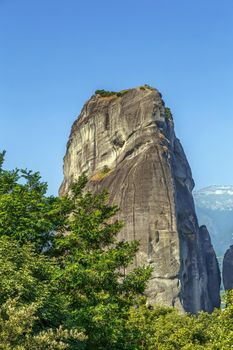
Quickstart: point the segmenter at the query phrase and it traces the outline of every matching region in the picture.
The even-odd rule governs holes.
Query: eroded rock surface
[[[118,239],[133,240],[140,240],[140,251],[135,260],[134,265],[146,263],[153,267],[153,274],[147,290],[147,294],[150,301],[167,305],[172,305],[184,310],[194,313],[200,310],[212,311],[214,307],[219,307],[219,272],[215,254],[210,241],[208,231],[199,228],[195,212],[192,194],[192,190],[194,186],[190,168],[181,145],[174,132],[173,120],[169,109],[165,107],[160,93],[155,89],[145,87],[132,89],[120,96],[115,95],[106,97],[96,94],[85,104],[78,119],[73,124],[64,159],[64,179],[60,191],[61,195],[67,192],[70,184],[84,172],[90,177],[89,187],[95,190],[107,188],[110,194],[110,201],[120,206],[119,219],[124,221],[125,225],[120,234]],[[211,291],[212,286],[216,292]]]
[[[233,245],[231,245],[229,249],[226,252],[224,256],[223,263],[223,282],[225,290],[229,290],[233,289]]]

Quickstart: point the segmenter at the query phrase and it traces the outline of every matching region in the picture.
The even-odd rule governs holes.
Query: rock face
[[[233,289],[233,245],[231,245],[229,249],[226,252],[224,256],[223,263],[223,282],[225,290],[229,290]]]
[[[205,267],[203,270],[202,268],[202,273],[205,274],[205,270],[206,268],[207,275],[208,276],[206,296],[206,298],[208,294],[214,306],[220,306],[220,298],[219,294],[221,281],[220,275],[220,271],[218,261],[217,261],[214,249],[211,243],[210,236],[206,226],[204,226],[204,225],[200,227],[200,235],[202,251],[202,255],[204,260],[202,266]]]
[[[192,194],[192,190],[194,186],[190,168],[179,140],[175,136],[172,116],[169,109],[165,107],[160,93],[155,89],[146,86],[139,88],[131,89],[121,94],[106,96],[102,94],[96,94],[85,104],[78,119],[73,124],[64,159],[64,180],[60,189],[61,195],[67,192],[70,184],[85,171],[90,179],[89,187],[95,190],[107,188],[110,194],[110,201],[120,206],[119,219],[124,221],[125,225],[120,234],[119,239],[140,241],[140,251],[135,260],[134,265],[147,263],[153,267],[153,273],[147,290],[147,294],[150,301],[166,305],[172,305],[195,314],[200,310],[211,311],[220,304],[219,295],[220,278],[218,266],[213,248],[206,228],[199,228],[196,216]]]

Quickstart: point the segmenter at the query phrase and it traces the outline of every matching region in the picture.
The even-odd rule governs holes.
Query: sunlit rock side
[[[192,194],[194,184],[190,168],[181,145],[174,132],[173,120],[169,109],[165,108],[161,95],[157,90],[147,87],[131,89],[120,96],[114,95],[106,97],[96,94],[85,104],[78,119],[73,124],[64,159],[64,178],[60,191],[61,195],[67,193],[70,184],[85,171],[90,179],[89,188],[96,190],[107,188],[110,194],[110,201],[116,204],[120,207],[118,218],[126,224],[119,235],[119,239],[132,240],[140,240],[140,250],[134,262],[135,266],[146,263],[153,267],[153,273],[147,291],[149,301],[176,307],[194,313],[200,310],[212,311],[214,307],[219,307],[219,297],[210,292],[211,286],[215,289],[218,296],[220,280],[217,262],[207,230],[203,236],[208,237],[203,246],[202,232],[199,228],[195,212]],[[210,261],[214,262],[210,269]]]

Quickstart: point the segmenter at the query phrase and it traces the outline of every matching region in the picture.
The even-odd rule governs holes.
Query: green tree
[[[4,304],[8,300],[12,300],[17,299],[18,303],[25,306],[35,302],[39,305],[37,311],[37,315],[39,320],[38,324],[38,328],[53,327],[57,327],[63,323],[66,317],[66,304],[65,300],[59,292],[59,287],[56,281],[55,276],[59,274],[59,269],[54,260],[49,258],[42,254],[37,253],[31,243],[26,243],[22,246],[17,241],[6,236],[0,238],[0,305]]]
[[[146,283],[150,276],[152,270],[147,267],[137,267],[126,274],[126,270],[132,262],[139,247],[139,242],[117,241],[117,235],[123,224],[112,219],[118,210],[116,206],[108,205],[108,196],[106,192],[97,193],[83,192],[88,178],[82,175],[77,184],[73,184],[71,198],[74,208],[69,220],[69,229],[66,235],[57,235],[54,244],[54,254],[57,258],[61,268],[60,282],[64,293],[69,301],[69,308],[71,316],[69,326],[83,326],[88,337],[87,344],[87,349],[127,349],[129,345],[125,341],[126,322],[129,314],[129,310],[132,305],[137,305],[139,296],[144,292]]]
[[[76,342],[76,349],[82,349],[82,342],[86,339],[84,335],[76,330],[69,331],[65,330],[60,327],[56,329],[49,329],[35,333],[33,330],[34,324],[37,320],[36,312],[37,313],[38,304],[34,303],[27,305],[22,305],[18,303],[17,299],[9,300],[0,306],[0,350],[63,350],[69,348],[69,342],[71,339]]]
[[[7,171],[3,169],[4,154],[0,154],[0,349],[7,350],[60,350],[64,349],[109,350],[231,350],[233,345],[233,291],[227,293],[226,310],[216,310],[211,314],[202,312],[197,315],[181,314],[175,309],[156,306],[147,307],[143,294],[151,272],[151,268],[143,267],[133,268],[132,263],[139,247],[139,242],[118,241],[117,236],[123,224],[113,218],[119,208],[108,204],[109,200],[106,192],[92,193],[86,190],[87,178],[82,175],[70,190],[70,195],[62,198],[46,196],[47,185],[40,180],[39,174],[24,170]]]
[[[187,314],[180,314],[176,309],[169,307],[154,306],[153,308],[148,308],[144,303],[137,308],[131,308],[130,315],[127,325],[128,327],[128,341],[132,347],[131,349],[146,350],[202,350],[207,349],[207,345],[210,339],[210,333],[205,325],[209,325],[211,315],[204,313],[205,319]]]
[[[4,170],[3,165],[4,154],[2,154],[0,162],[0,306],[17,300],[17,308],[30,311],[31,305],[37,305],[33,315],[35,319],[29,333],[33,337],[52,329],[49,334],[55,334],[60,326],[71,331],[76,330],[84,330],[88,337],[82,345],[87,349],[127,349],[129,345],[125,343],[125,328],[130,307],[138,303],[138,296],[142,294],[151,272],[149,268],[142,267],[126,272],[133,260],[138,249],[139,243],[135,242],[130,243],[117,241],[117,235],[123,224],[113,219],[118,207],[108,205],[108,196],[106,192],[93,194],[84,190],[87,180],[85,176],[80,177],[78,183],[73,185],[69,197],[58,198],[46,196],[47,185],[41,181],[38,173],[17,169],[12,171]],[[81,344],[71,338],[68,343],[70,349],[80,348]]]
[[[131,349],[144,350],[228,350],[232,349],[233,345],[233,291],[227,292],[227,306],[225,310],[215,310],[211,315],[205,312],[201,312],[197,315],[181,314],[175,309],[156,306],[153,308],[147,308],[144,302],[137,308],[132,307],[130,311],[130,316],[127,322],[127,338],[132,347]]]
[[[0,154],[0,236],[9,236],[15,239],[22,244],[31,241],[35,246],[39,252],[49,247],[54,237],[55,231],[64,231],[66,226],[67,216],[70,211],[70,203],[67,197],[62,198],[50,196],[46,196],[47,184],[40,181],[41,178],[39,173],[33,173],[30,171],[17,169],[10,171],[3,169],[3,165],[5,152]]]

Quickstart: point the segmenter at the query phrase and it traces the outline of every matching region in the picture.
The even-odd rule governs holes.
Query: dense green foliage
[[[33,173],[30,171],[16,169],[12,171],[7,171],[2,168],[4,157],[4,152],[0,156],[0,236],[5,235],[10,237],[22,244],[31,241],[35,245],[36,249],[40,251],[53,240],[54,232],[64,230],[66,225],[67,215],[70,211],[70,203],[66,198],[62,198],[50,196],[46,197],[47,184],[40,181],[40,177],[39,173]]]
[[[224,311],[216,310],[213,314],[201,313],[197,315],[179,314],[175,309],[156,306],[148,308],[143,293],[151,272],[150,268],[144,267],[133,269],[128,268],[133,260],[138,249],[138,242],[117,241],[116,236],[122,226],[121,222],[112,219],[118,210],[116,206],[108,205],[108,196],[106,192],[94,194],[84,190],[87,180],[85,176],[80,177],[78,182],[71,187],[69,198],[46,197],[46,185],[40,181],[39,174],[21,170],[7,171],[2,168],[4,155],[2,153],[0,171],[0,350],[41,350],[45,349],[58,350],[66,349],[109,350],[192,350],[227,350],[233,347],[233,292],[228,293],[226,303],[227,307]]]
[[[96,90],[95,93],[96,95],[100,95],[102,97],[107,97],[114,96],[121,97],[131,90],[133,89],[127,89],[116,92],[117,91],[109,91],[105,90],[101,89],[103,90]],[[156,90],[155,89],[147,84],[144,85],[139,87],[141,89],[139,90],[144,90],[148,89],[154,91],[152,90]]]
[[[211,314],[202,312],[194,316],[186,314],[179,314],[175,309],[156,306],[153,310],[150,310],[144,305],[138,308],[132,308],[131,315],[128,325],[129,340],[132,345],[132,349],[163,350],[174,350],[178,349],[187,350],[225,350],[232,349],[233,345],[233,292],[228,293],[228,306],[224,311],[216,310]]]
[[[100,90],[96,90],[95,93],[96,94],[102,96],[100,97],[105,97],[114,96],[121,97],[127,93],[130,89],[126,89],[128,90],[122,90],[117,92],[113,91]]]
[[[121,221],[109,222],[109,220],[117,211],[117,207],[107,205],[108,195],[104,192],[93,195],[89,191],[83,195],[82,191],[87,180],[83,176],[72,188],[71,202],[72,200],[74,207],[69,224],[69,235],[60,234],[56,238],[53,249],[53,254],[58,257],[58,261],[60,265],[60,274],[59,278],[63,286],[63,292],[67,297],[70,316],[69,325],[74,327],[79,326],[84,328],[88,336],[87,349],[117,349],[124,341],[123,334],[130,307],[137,302],[138,295],[144,291],[145,284],[150,275],[150,269],[145,267],[138,268],[125,275],[125,269],[132,261],[138,249],[138,242],[116,242],[116,235],[122,226]]]
[[[107,205],[108,197],[107,193],[92,194],[88,192],[83,193],[87,180],[85,176],[80,177],[79,181],[71,187],[71,196],[62,198],[46,197],[46,185],[40,182],[39,174],[21,170],[7,171],[2,169],[3,155],[2,156],[0,174],[0,274],[2,278],[0,282],[0,305],[10,301],[15,301],[15,308],[22,310],[33,309],[33,324],[30,323],[31,335],[35,337],[49,329],[53,330],[52,334],[56,335],[61,325],[71,338],[65,339],[70,349],[84,348],[89,349],[124,348],[124,332],[131,307],[137,303],[138,296],[142,293],[151,271],[146,267],[139,267],[126,275],[125,270],[132,261],[138,249],[138,242],[117,242],[116,235],[122,226],[121,222],[110,220],[118,210],[115,206]],[[84,332],[87,337],[80,345],[80,340],[70,336]]]
[[[35,303],[29,304],[19,305],[18,300],[12,299],[14,300],[9,299],[8,301],[0,306],[0,350],[58,350],[69,349],[69,340],[71,339],[76,341],[77,346],[81,349],[81,344],[85,341],[86,337],[81,333],[76,330],[65,330],[60,327],[56,329],[48,329],[37,332],[33,331],[34,324],[38,319],[36,313],[39,305]]]
[[[165,116],[167,120],[172,120],[173,119],[172,114],[170,108],[166,107],[165,108]]]

